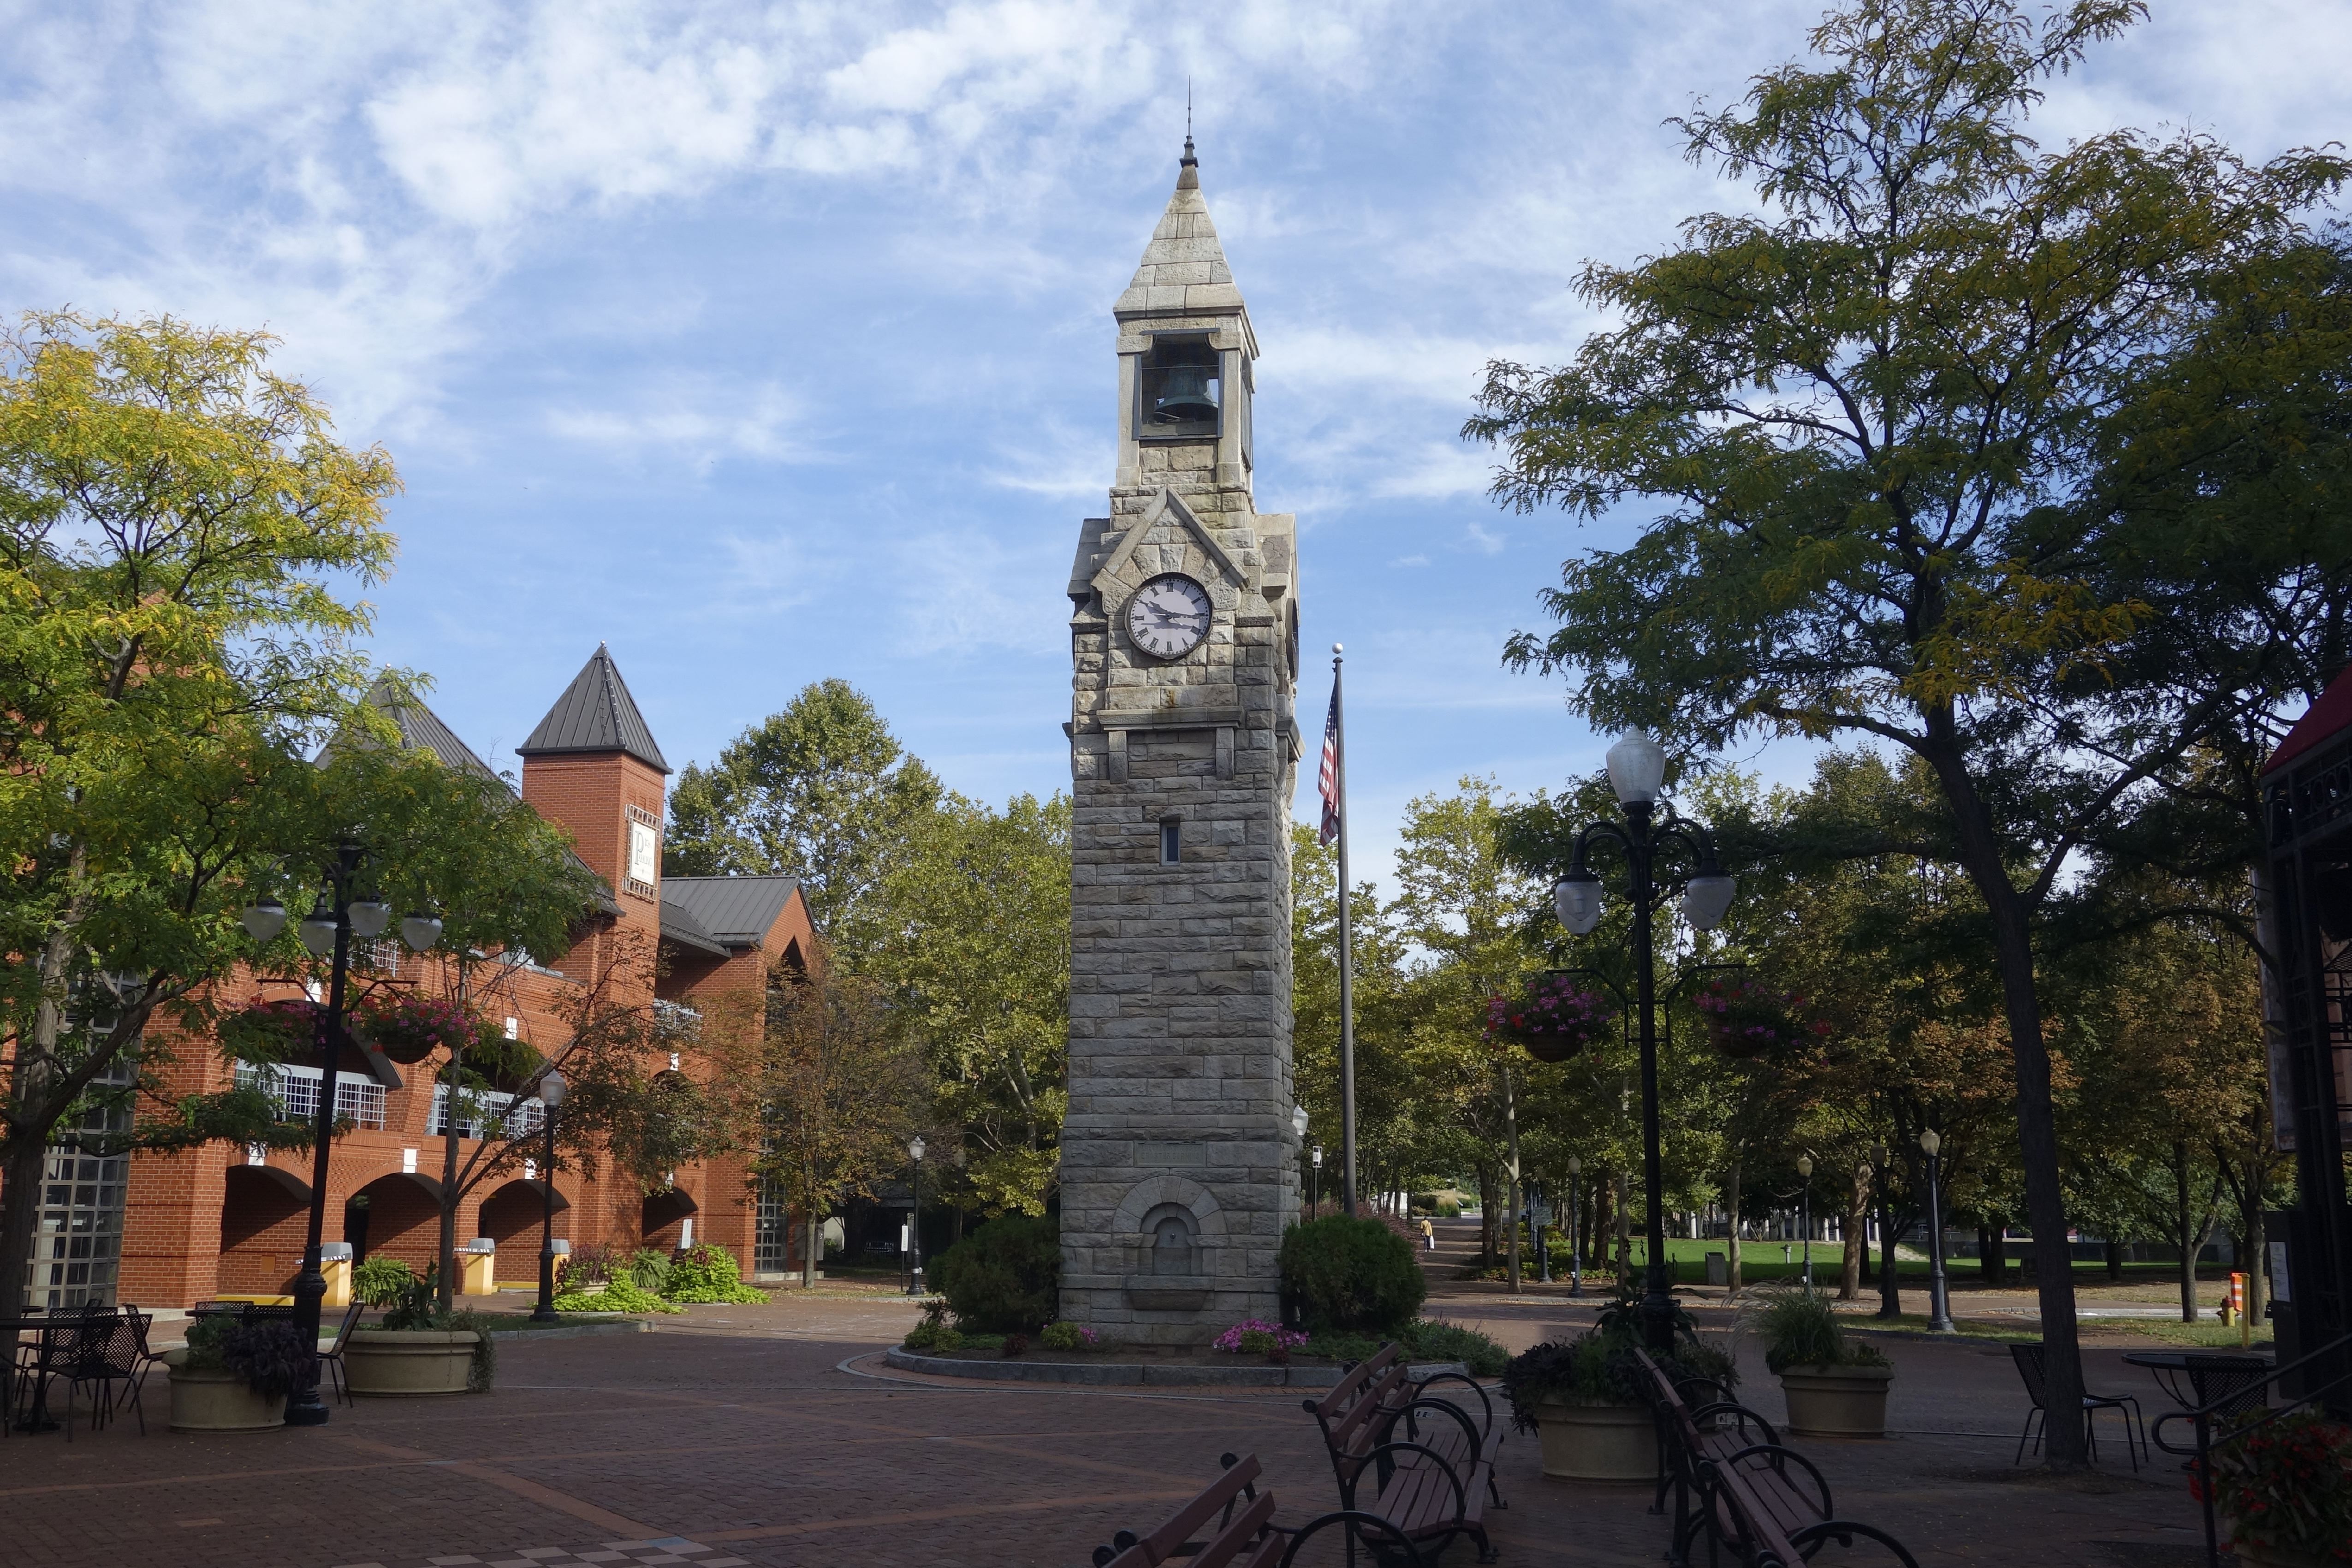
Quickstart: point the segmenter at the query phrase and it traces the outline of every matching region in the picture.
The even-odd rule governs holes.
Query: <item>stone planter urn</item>
[[[1655,1425],[1652,1414],[1643,1406],[1546,1400],[1536,1406],[1542,1471],[1548,1477],[1581,1480],[1625,1482],[1654,1482],[1658,1476]]]
[[[266,1398],[255,1393],[243,1377],[222,1369],[189,1369],[186,1348],[166,1351],[162,1358],[168,1371],[170,1392],[169,1426],[175,1432],[218,1433],[269,1430],[283,1426],[287,1397]]]
[[[2232,1529],[2230,1548],[2241,1568],[2326,1568],[2329,1560],[2315,1553],[2287,1547],[2266,1545],[2239,1537]]]
[[[403,1396],[464,1394],[467,1390],[478,1333],[470,1331],[393,1331],[362,1328],[350,1335],[345,1343],[344,1361],[348,1390],[352,1395]]]
[[[1791,1366],[1781,1372],[1780,1380],[1787,1404],[1789,1431],[1800,1435],[1820,1436],[1883,1437],[1885,1430],[1885,1405],[1894,1369],[1885,1365]]]

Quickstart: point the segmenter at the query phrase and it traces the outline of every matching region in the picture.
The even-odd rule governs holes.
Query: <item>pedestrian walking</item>
[[[1435,1247],[1433,1224],[1430,1218],[1423,1217],[1421,1227],[1424,1239],[1425,1249],[1433,1251]]]

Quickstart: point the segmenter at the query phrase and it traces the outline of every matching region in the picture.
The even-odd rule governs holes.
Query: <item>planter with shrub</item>
[[[372,1287],[354,1283],[365,1301],[388,1309],[381,1323],[358,1328],[344,1344],[346,1384],[352,1395],[413,1396],[488,1391],[495,1376],[495,1350],[491,1334],[472,1311],[444,1313],[437,1310],[437,1267],[401,1284]]]
[[[1426,1280],[1411,1242],[1380,1220],[1335,1215],[1295,1225],[1285,1234],[1277,1258],[1285,1317],[1307,1331],[1394,1334],[1412,1320],[1426,1297]]]
[[[943,1297],[961,1331],[1031,1334],[1056,1318],[1059,1306],[1061,1252],[1056,1221],[1014,1214],[992,1220],[939,1257],[930,1269],[931,1282]]]
[[[2352,1563],[2352,1426],[2309,1408],[2266,1420],[2271,1412],[2257,1408],[2231,1422],[2231,1431],[2255,1427],[2242,1437],[2221,1433],[2210,1456],[2215,1512],[2226,1521],[2233,1552],[2242,1568],[2318,1568]]]
[[[197,1319],[189,1329],[186,1346],[163,1353],[170,1382],[170,1427],[180,1432],[237,1432],[272,1429],[283,1426],[286,1405],[293,1389],[307,1371],[308,1349],[291,1321],[275,1317],[246,1322],[237,1314],[219,1313]]]
[[[1761,1291],[1741,1316],[1765,1343],[1767,1368],[1780,1379],[1787,1404],[1790,1432],[1819,1436],[1883,1436],[1885,1429],[1885,1405],[1894,1370],[1876,1346],[1851,1339],[1843,1331],[1826,1298],[1800,1289]]]
[[[1569,1341],[1544,1342],[1511,1359],[1501,1375],[1517,1430],[1538,1432],[1544,1475],[1560,1479],[1600,1481],[1654,1481],[1659,1474],[1655,1425],[1641,1389],[1643,1373],[1633,1353],[1642,1343],[1633,1303],[1622,1302],[1603,1310],[1601,1325]],[[1653,1357],[1670,1378],[1705,1377],[1729,1387],[1738,1375],[1727,1353],[1700,1341],[1685,1318],[1672,1356]]]

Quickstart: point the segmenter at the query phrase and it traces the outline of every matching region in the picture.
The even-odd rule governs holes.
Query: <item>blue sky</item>
[[[1747,205],[1744,193],[1686,163],[1666,118],[1800,52],[1818,3],[1118,5],[1100,0],[742,5],[0,4],[0,308],[171,313],[282,334],[278,363],[331,401],[346,440],[386,445],[407,481],[392,511],[402,563],[380,591],[375,657],[431,673],[436,708],[499,766],[600,639],[609,643],[673,763],[704,758],[815,678],[850,679],[953,787],[987,798],[1066,786],[1066,567],[1076,527],[1109,483],[1115,365],[1109,313],[1171,188],[1190,77],[1205,193],[1258,332],[1257,505],[1300,516],[1306,645],[1349,644],[1351,783],[1360,868],[1378,872],[1404,801],[1475,771],[1525,791],[1595,765],[1603,745],[1564,712],[1559,685],[1501,670],[1496,654],[1567,553],[1608,536],[1497,510],[1484,496],[1489,458],[1454,438],[1487,357],[1556,361],[1600,322],[1567,291],[1579,263],[1657,251],[1689,213]],[[2152,20],[2054,86],[2035,126],[2047,143],[2125,124],[2205,130],[2252,158],[2342,135],[2352,6],[2347,0],[2155,0]],[[1769,773],[1801,773],[1801,755],[1769,753]]]

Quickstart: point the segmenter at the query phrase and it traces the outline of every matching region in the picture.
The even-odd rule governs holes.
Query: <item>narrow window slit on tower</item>
[[[1181,819],[1163,819],[1160,825],[1160,864],[1172,865],[1181,863]]]

